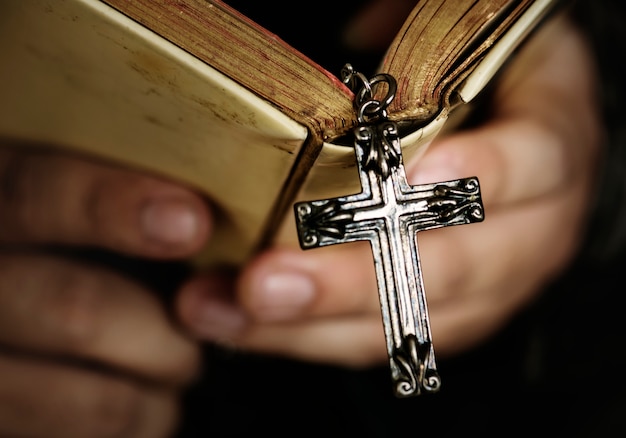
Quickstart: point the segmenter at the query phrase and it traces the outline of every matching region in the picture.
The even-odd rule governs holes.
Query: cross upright
[[[296,203],[294,207],[300,245],[304,249],[362,240],[370,241],[374,257],[380,303],[394,392],[397,397],[415,396],[423,392],[437,392],[441,383],[436,367],[417,244],[417,231],[482,221],[484,216],[478,180],[474,177],[445,182],[412,186],[408,184],[403,163],[397,125],[393,122],[385,120],[376,124],[361,126],[355,129],[355,151],[362,193],[336,198]]]

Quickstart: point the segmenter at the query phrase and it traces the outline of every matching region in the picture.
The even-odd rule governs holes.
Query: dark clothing
[[[457,433],[472,436],[509,436],[541,431],[541,436],[553,434],[571,437],[626,437],[626,358],[621,275],[626,266],[626,133],[620,110],[624,100],[626,31],[624,6],[589,0],[574,3],[574,14],[591,39],[602,74],[603,109],[609,137],[595,212],[586,242],[577,260],[534,304],[509,323],[508,327],[481,347],[453,359],[437,361],[443,385],[439,393],[408,399],[396,399],[392,393],[388,366],[358,371],[206,347],[207,365],[203,378],[188,394],[182,437],[305,436],[343,436],[366,437],[421,436],[427,432],[446,437]],[[229,2],[335,73],[348,61],[364,71],[372,70],[382,54],[354,54],[341,49],[337,33],[327,33],[326,29],[340,29],[359,1],[320,2],[304,16],[295,2],[282,14],[262,15],[269,2]],[[298,38],[304,28],[314,38]],[[293,11],[299,20],[284,20]],[[312,24],[303,26],[301,19],[308,19]],[[320,25],[324,32],[313,32]]]

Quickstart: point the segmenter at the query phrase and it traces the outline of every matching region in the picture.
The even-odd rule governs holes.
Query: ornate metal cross
[[[383,117],[377,117],[374,123],[362,123],[355,130],[355,150],[362,193],[337,198],[296,203],[294,207],[300,244],[303,250],[335,244],[361,240],[370,241],[374,256],[380,303],[395,396],[402,397],[416,396],[423,391],[436,393],[441,383],[436,367],[417,244],[417,231],[482,221],[484,216],[478,180],[474,177],[452,181],[414,186],[408,184],[402,159],[399,135],[396,124],[388,120],[383,108]],[[381,109],[381,102],[375,101],[376,110]],[[393,82],[389,94],[396,91]],[[385,75],[385,82],[394,79]],[[369,86],[376,81],[377,76],[369,82]],[[366,93],[370,99],[371,86]]]

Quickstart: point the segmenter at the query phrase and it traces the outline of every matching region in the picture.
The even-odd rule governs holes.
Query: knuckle
[[[134,432],[140,428],[140,422],[142,407],[142,397],[139,389],[127,383],[118,381],[102,380],[95,389],[89,402],[83,406],[83,414],[89,427],[89,436],[96,438],[120,438],[134,436]]]
[[[107,206],[107,198],[110,188],[110,184],[102,178],[95,178],[83,189],[81,204],[82,214],[85,219],[85,225],[89,227],[93,233],[101,234],[107,231],[108,225],[111,218]]]
[[[3,238],[11,240],[12,236],[28,235],[34,227],[30,226],[37,215],[33,208],[33,200],[41,196],[41,185],[37,183],[37,171],[32,164],[31,155],[5,147],[0,155],[0,209],[3,213],[3,225],[0,229],[0,234]]]
[[[83,406],[83,413],[89,426],[86,435],[90,438],[135,438],[139,436],[149,438],[165,438],[171,436],[177,425],[179,413],[175,393],[141,387],[121,380],[113,381],[106,379],[102,379],[92,395],[91,402]]]
[[[100,331],[100,317],[104,304],[101,294],[101,286],[91,273],[85,270],[73,269],[65,269],[61,266],[56,269],[43,305],[46,311],[41,313],[46,320],[46,326],[52,330],[56,338],[71,351],[80,351],[95,345]]]
[[[183,386],[195,378],[200,368],[201,354],[197,344],[182,334],[171,324],[161,302],[149,294],[144,294],[116,274],[94,266],[77,269],[56,269],[55,277],[43,303],[45,323],[56,345],[62,345],[66,353],[87,357],[99,358],[104,354],[116,356],[115,360],[132,367],[144,367],[159,380],[163,379]],[[137,328],[136,324],[130,321],[128,313],[120,314],[122,303],[141,306],[134,317],[143,321],[143,327],[127,334],[127,338],[118,340],[130,344],[141,342],[143,346],[137,347],[133,353],[112,342],[123,327]],[[163,354],[158,344],[167,349],[167,354]],[[122,298],[134,296],[129,302]],[[151,362],[151,358],[158,358],[159,362]],[[117,313],[117,329],[114,324]]]
[[[120,208],[112,208],[111,196],[116,196],[133,186],[128,181],[112,186],[110,172],[103,170],[100,166],[69,155],[56,155],[52,152],[36,148],[29,144],[13,146],[0,144],[0,210],[2,214],[2,226],[0,230],[0,239],[8,242],[42,240],[75,243],[91,236],[95,240],[103,237],[110,231],[113,215],[120,214]]]

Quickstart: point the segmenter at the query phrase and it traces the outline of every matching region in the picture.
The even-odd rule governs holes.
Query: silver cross
[[[294,206],[300,246],[305,249],[362,240],[370,241],[374,257],[380,302],[394,391],[397,398],[418,395],[423,391],[436,393],[442,384],[436,367],[417,244],[417,231],[482,221],[484,216],[478,180],[474,177],[440,183],[410,186],[407,181],[401,153],[400,141],[396,124],[384,118],[373,124],[363,124],[355,129],[355,148],[362,193],[336,198],[298,203]]]

